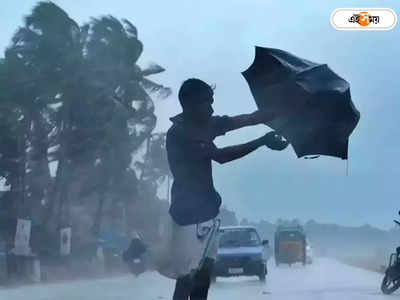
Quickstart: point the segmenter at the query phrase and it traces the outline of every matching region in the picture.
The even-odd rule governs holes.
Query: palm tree
[[[163,68],[155,64],[143,70],[136,64],[143,50],[143,44],[139,41],[137,29],[127,20],[120,21],[110,15],[99,19],[94,18],[91,22],[83,26],[83,30],[88,32],[85,57],[93,75],[91,78],[96,86],[103,87],[105,92],[110,98],[120,116],[114,119],[109,134],[105,135],[102,142],[104,151],[99,153],[101,162],[106,166],[113,165],[112,169],[107,166],[108,188],[115,191],[126,191],[126,188],[121,187],[121,182],[127,182],[122,178],[132,178],[132,171],[128,169],[132,159],[132,152],[136,151],[150,135],[156,124],[156,118],[154,114],[154,104],[149,93],[158,93],[159,97],[164,98],[170,96],[171,90],[148,79],[147,76],[163,72]],[[94,222],[95,231],[99,231],[105,195],[103,189],[100,193],[100,199],[95,221]],[[114,194],[115,200],[127,197],[126,193],[122,192],[123,196],[118,193]],[[119,131],[119,135],[111,134]],[[116,131],[118,127],[122,128]]]
[[[81,85],[82,74],[85,70],[82,64],[82,44],[79,26],[61,9],[51,2],[40,2],[34,8],[30,15],[26,17],[24,26],[20,28],[14,36],[11,44],[6,53],[6,59],[14,63],[15,78],[13,79],[14,89],[24,95],[14,95],[13,99],[20,102],[20,106],[24,112],[26,127],[24,131],[28,134],[27,141],[34,143],[31,148],[34,152],[33,160],[40,161],[47,165],[47,149],[49,144],[42,140],[47,133],[43,125],[46,124],[46,110],[49,104],[62,103],[61,108],[56,117],[57,133],[57,138],[59,146],[58,168],[55,183],[49,193],[47,212],[46,221],[49,221],[54,214],[54,209],[61,196],[61,191],[67,192],[68,176],[68,149],[70,145],[68,141],[71,134],[71,111],[75,102],[79,101],[78,89]],[[55,225],[49,222],[51,229]],[[49,173],[47,169],[47,178],[49,178]]]
[[[39,2],[16,33],[6,51],[4,61],[0,61],[0,83],[6,87],[5,92],[0,97],[0,115],[7,114],[12,121],[0,120],[0,126],[18,138],[8,143],[9,147],[14,147],[17,153],[14,163],[10,165],[10,171],[0,173],[10,181],[12,190],[19,191],[19,213],[31,217],[39,214],[45,226],[50,231],[69,223],[69,208],[72,204],[70,194],[79,180],[86,189],[82,194],[98,194],[97,211],[94,218],[94,226],[97,231],[101,223],[105,199],[112,198],[114,202],[129,201],[136,192],[138,181],[132,169],[132,155],[151,135],[156,123],[153,101],[150,94],[164,99],[170,95],[171,90],[149,79],[151,75],[163,72],[163,68],[155,64],[143,69],[136,64],[144,48],[138,37],[137,29],[127,20],[120,21],[111,16],[95,18],[81,27],[64,11],[52,2]],[[85,165],[88,174],[96,174],[84,182],[83,176],[76,170]],[[58,161],[55,178],[51,178],[48,164],[53,161]],[[6,163],[5,156],[0,156],[0,166]]]
[[[21,180],[22,176],[21,171],[21,157],[19,144],[21,140],[20,136],[21,132],[21,121],[24,119],[21,111],[17,105],[11,101],[11,96],[9,89],[10,79],[8,75],[8,70],[9,66],[4,58],[0,62],[0,85],[2,88],[2,92],[0,95],[0,151],[0,178],[5,180],[6,185],[10,187],[10,190],[6,192],[6,197],[1,198],[3,202],[7,199],[7,203],[1,203],[8,207],[8,212],[7,217],[12,219],[17,217],[20,211],[18,205],[21,198]]]
[[[154,113],[154,104],[148,93],[157,93],[162,98],[166,98],[171,94],[171,90],[147,78],[148,76],[163,72],[163,68],[155,64],[143,70],[136,64],[143,50],[143,45],[138,39],[138,33],[136,27],[127,20],[120,21],[110,15],[99,19],[94,18],[91,22],[83,27],[89,32],[86,49],[87,51],[86,57],[91,69],[95,73],[93,77],[101,86],[105,86],[113,92],[114,99],[122,105],[127,110],[130,134],[135,136],[133,147],[137,148],[148,137],[155,126],[156,120]]]

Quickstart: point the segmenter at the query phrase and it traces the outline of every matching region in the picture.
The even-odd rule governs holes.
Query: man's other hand
[[[282,136],[278,135],[275,131],[271,131],[263,136],[261,139],[264,145],[273,150],[275,150],[280,151],[285,149],[289,144]]]

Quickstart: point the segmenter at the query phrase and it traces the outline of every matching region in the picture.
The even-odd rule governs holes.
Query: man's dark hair
[[[211,99],[212,102],[212,97],[214,93],[213,88],[205,82],[199,79],[194,78],[190,78],[183,82],[179,90],[178,96],[180,104],[183,108],[192,104],[199,103],[207,99]]]

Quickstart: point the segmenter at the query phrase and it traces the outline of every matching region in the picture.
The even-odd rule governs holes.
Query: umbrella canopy
[[[348,155],[348,138],[358,123],[360,116],[351,99],[349,83],[337,75],[325,64],[319,64],[295,56],[279,49],[257,47],[254,61],[250,67],[242,73],[248,83],[259,110],[267,110],[276,113],[277,118],[267,123],[267,125],[286,138],[292,145],[298,157],[310,155],[327,155],[347,159]]]

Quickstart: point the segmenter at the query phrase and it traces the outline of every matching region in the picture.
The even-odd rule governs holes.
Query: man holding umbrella
[[[325,64],[318,64],[298,57],[278,49],[256,47],[256,54],[254,62],[243,74],[248,83],[259,110],[255,112],[232,117],[224,116],[213,116],[213,88],[199,79],[188,79],[182,85],[179,92],[179,99],[183,112],[170,119],[173,123],[167,134],[167,151],[170,168],[174,178],[171,194],[171,204],[164,234],[165,246],[159,247],[160,251],[152,251],[153,264],[161,274],[177,280],[173,300],[207,300],[211,272],[216,255],[216,243],[215,238],[218,227],[217,217],[222,199],[214,187],[212,175],[212,160],[222,164],[241,158],[262,146],[266,146],[273,150],[284,150],[289,143],[273,131],[247,143],[223,148],[216,147],[213,140],[229,131],[258,124],[267,124],[288,139],[298,157],[305,157],[309,155],[326,155],[347,159],[349,137],[359,121],[360,114],[351,100],[349,83],[335,73]],[[140,247],[141,239],[135,239],[125,255],[126,260],[141,256],[146,251],[145,247]]]
[[[273,113],[259,110],[252,113],[230,117],[226,116],[213,116],[213,88],[201,80],[192,78],[185,81],[179,89],[179,99],[183,112],[170,119],[173,123],[167,134],[166,146],[169,164],[174,180],[171,191],[171,203],[169,211],[169,215],[163,225],[160,244],[147,248],[139,237],[133,239],[130,246],[124,253],[124,260],[128,263],[139,260],[144,262],[149,268],[154,268],[163,275],[176,280],[173,300],[207,300],[211,274],[217,251],[216,238],[219,224],[217,218],[221,202],[221,197],[214,187],[212,175],[212,160],[222,164],[241,158],[262,146],[266,146],[273,150],[283,150],[288,146],[288,142],[272,131],[258,138],[247,143],[222,148],[218,148],[213,141],[217,136],[223,136],[226,132],[248,126],[262,124],[275,118]],[[137,274],[144,272],[131,263],[133,273]]]
[[[195,300],[206,299],[210,282],[210,276],[216,254],[216,243],[212,228],[218,227],[218,223],[209,222],[218,216],[221,199],[213,184],[211,160],[222,164],[238,159],[265,145],[274,150],[284,150],[289,143],[273,131],[259,138],[244,144],[221,148],[216,147],[213,140],[229,131],[262,123],[267,124],[289,140],[298,157],[304,157],[308,155],[327,155],[347,159],[349,138],[360,118],[360,114],[352,102],[349,83],[335,73],[325,64],[318,64],[295,56],[279,49],[256,47],[256,54],[254,62],[246,71],[242,73],[248,83],[257,105],[261,109],[253,113],[231,117],[225,116],[213,116],[213,89],[200,79],[189,79],[182,84],[179,93],[179,100],[184,112],[170,119],[173,123],[167,134],[167,149],[170,168],[174,178],[171,194],[172,198],[170,209],[175,254],[171,250],[171,259],[179,271],[173,300]]]
[[[170,257],[175,269],[177,280],[173,300],[185,300],[189,298],[193,300],[207,299],[211,273],[216,254],[216,247],[215,234],[211,235],[211,228],[216,225],[211,221],[217,217],[221,203],[221,197],[214,187],[212,175],[212,160],[222,164],[241,158],[262,146],[275,150],[283,150],[289,144],[274,132],[270,132],[263,136],[247,143],[222,148],[218,148],[213,141],[217,136],[223,136],[226,132],[245,127],[264,123],[274,118],[273,113],[262,111],[230,117],[226,116],[213,116],[213,88],[206,83],[198,79],[188,79],[182,85],[179,91],[179,100],[182,107],[182,113],[172,118],[173,124],[167,134],[167,151],[170,168],[174,178],[171,194],[171,201],[170,212],[172,227],[173,246]]]

